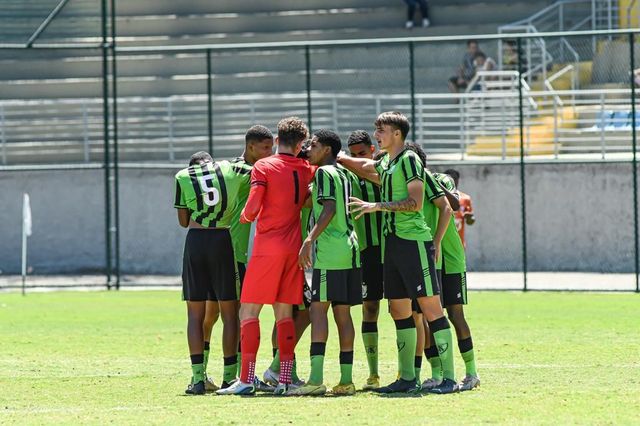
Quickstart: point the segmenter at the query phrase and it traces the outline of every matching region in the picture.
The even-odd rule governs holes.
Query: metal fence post
[[[305,75],[307,102],[307,109],[308,127],[311,132],[313,127],[312,122],[312,112],[311,89],[311,76],[310,53],[310,48],[307,44],[305,47]]]
[[[2,145],[2,164],[5,165],[7,164],[7,154],[6,139],[5,116],[4,105],[0,104],[0,141]]]
[[[211,50],[207,48],[206,52],[207,84],[207,106],[208,114],[207,118],[208,126],[208,152],[213,156],[213,125],[212,84],[211,56]]]
[[[631,109],[632,115],[631,119],[632,129],[632,144],[633,154],[632,158],[633,176],[634,230],[634,257],[636,292],[640,292],[640,264],[639,241],[638,229],[639,225],[638,220],[638,174],[637,165],[636,114],[636,92],[634,74],[635,54],[634,49],[635,33],[629,33],[630,57],[630,76],[631,98]]]
[[[118,114],[117,105],[118,101],[117,88],[117,69],[116,36],[116,0],[111,0],[111,24],[112,58],[112,95],[113,103],[112,107],[113,111],[113,131],[114,153],[113,159],[114,169],[114,218],[115,258],[116,290],[120,289],[120,240],[119,217],[119,155],[118,132]]]
[[[525,190],[526,186],[525,177],[525,164],[524,157],[525,153],[524,148],[524,125],[523,102],[522,71],[522,64],[519,54],[518,59],[518,83],[519,105],[519,124],[520,146],[520,175],[521,203],[522,237],[522,254],[523,276],[523,291],[528,291],[527,280],[527,250],[526,227],[526,195]],[[517,42],[517,46],[518,52],[520,52],[522,40],[518,37]]]
[[[103,161],[105,176],[104,175],[105,195],[105,241],[106,263],[105,267],[107,280],[107,289],[111,288],[111,267],[112,261],[111,254],[111,235],[110,231],[111,217],[111,197],[110,178],[109,137],[109,99],[108,76],[108,56],[107,23],[106,19],[107,11],[107,0],[101,0],[102,28],[102,84],[103,118]]]
[[[408,43],[409,52],[410,80],[410,89],[411,111],[411,116],[412,124],[411,128],[412,132],[412,140],[415,144],[416,140],[416,120],[415,97],[415,66],[414,49],[414,45],[413,41]]]

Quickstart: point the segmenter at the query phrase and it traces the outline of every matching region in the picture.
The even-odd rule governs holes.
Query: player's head
[[[195,153],[191,156],[189,163],[189,166],[197,165],[201,165],[207,163],[213,162],[213,160],[212,156],[208,153],[204,151],[200,151]]]
[[[405,144],[405,147],[410,150],[416,153],[426,168],[427,160],[426,154],[420,145],[414,142],[410,142]]]
[[[273,135],[267,127],[260,125],[255,125],[248,129],[245,135],[245,155],[247,156],[247,160],[252,164],[261,159],[272,155],[273,145]]]
[[[459,182],[460,174],[457,170],[453,169],[448,169],[444,171],[444,173],[450,176],[454,181],[456,187],[458,186]]]
[[[277,126],[278,132],[276,143],[280,146],[284,147],[288,150],[291,151],[296,155],[298,154],[304,141],[308,138],[309,131],[304,121],[297,117],[289,117],[281,119]]]
[[[370,136],[366,131],[362,130],[357,130],[352,132],[348,139],[347,143],[351,156],[357,158],[365,158],[372,159],[374,154],[376,150]]]
[[[309,163],[316,165],[322,165],[335,160],[342,147],[340,137],[333,131],[325,129],[320,129],[314,133],[309,151]]]
[[[404,143],[410,129],[410,124],[406,116],[399,112],[395,111],[383,112],[377,118],[374,123],[376,129],[374,135],[379,144],[381,149],[387,149],[391,146]]]
[[[308,139],[302,144],[300,152],[296,156],[301,159],[308,160],[309,158],[309,151],[311,144],[311,139]]]

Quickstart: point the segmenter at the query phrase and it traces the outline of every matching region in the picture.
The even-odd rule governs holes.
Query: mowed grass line
[[[160,291],[156,292],[72,292],[0,295],[0,423],[53,423],[182,424],[205,421],[216,424],[379,424],[476,423],[604,423],[631,424],[640,422],[640,296],[633,294],[472,292],[466,314],[473,331],[482,385],[477,391],[448,396],[382,397],[365,392],[350,398],[305,398],[182,396],[190,375],[185,333],[185,307],[177,292]],[[380,323],[380,368],[384,383],[394,380],[396,372],[395,332],[384,302]],[[264,371],[271,358],[270,336],[273,318],[269,308],[263,312],[258,372]],[[325,382],[329,387],[339,380],[337,336],[332,324],[325,367]],[[219,383],[222,369],[220,346],[221,322],[215,326],[209,371]],[[357,388],[363,385],[368,371],[358,330],[356,340],[354,375]],[[297,350],[301,378],[308,375],[308,331]],[[455,349],[458,378],[464,374],[464,365]],[[359,331],[360,310],[354,307],[353,316]],[[423,377],[430,372],[424,360]]]

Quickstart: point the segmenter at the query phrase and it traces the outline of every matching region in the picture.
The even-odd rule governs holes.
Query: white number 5
[[[214,206],[218,204],[220,200],[219,192],[217,188],[208,186],[208,181],[212,181],[215,176],[211,174],[209,175],[205,175],[200,177],[199,181],[201,189],[203,193],[203,200],[206,205],[210,206]]]

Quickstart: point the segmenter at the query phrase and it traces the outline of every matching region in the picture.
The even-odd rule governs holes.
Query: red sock
[[[292,318],[287,318],[277,322],[277,337],[280,356],[280,374],[279,379],[280,383],[290,384],[294,357],[294,351],[296,342],[295,335],[295,327]]]
[[[260,342],[260,331],[259,320],[256,318],[241,321],[241,369],[240,380],[244,383],[252,383],[255,374],[256,354],[257,354]]]

